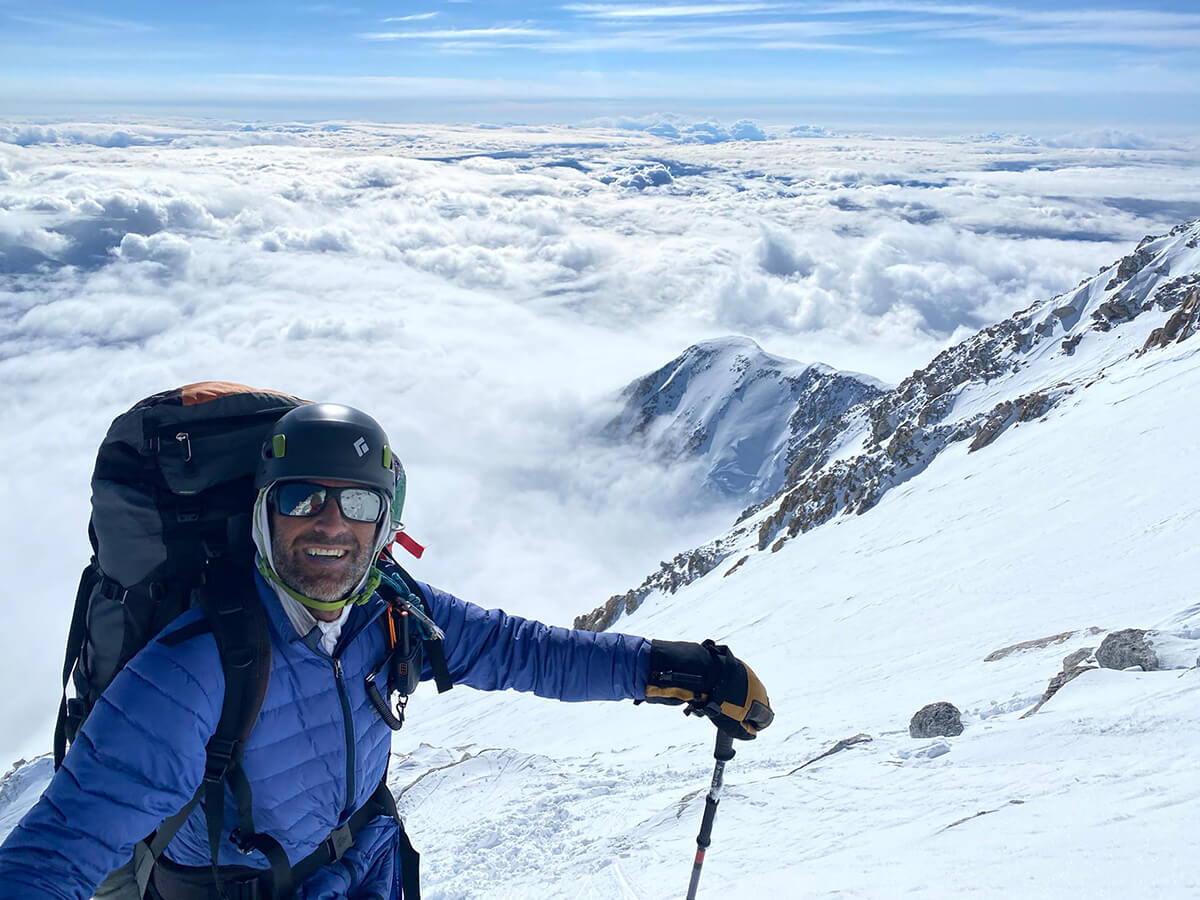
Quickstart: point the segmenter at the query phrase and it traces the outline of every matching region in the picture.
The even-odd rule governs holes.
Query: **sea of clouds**
[[[409,471],[408,529],[431,548],[414,572],[468,599],[561,624],[639,582],[660,561],[722,531],[738,510],[696,490],[697,473],[684,465],[667,470],[596,438],[622,386],[701,339],[743,333],[771,352],[898,381],[951,341],[1073,285],[1128,251],[1143,236],[1200,215],[1200,154],[1194,145],[1111,132],[1046,139],[994,134],[951,140],[833,134],[816,125],[777,128],[654,117],[567,127],[161,123],[0,123],[0,378],[6,427],[0,430],[0,485],[7,500],[0,564],[6,574],[8,626],[0,639],[0,673],[29,690],[4,692],[0,721],[22,724],[0,744],[0,756],[44,750],[76,577],[87,557],[88,482],[96,448],[110,420],[142,396],[198,379],[232,380],[360,406],[384,422]]]

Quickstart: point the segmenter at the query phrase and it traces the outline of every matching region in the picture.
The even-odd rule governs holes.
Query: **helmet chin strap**
[[[253,520],[253,539],[257,550],[256,563],[259,572],[268,582],[309,609],[326,612],[340,610],[348,605],[366,603],[374,593],[383,576],[372,563],[356,587],[344,597],[335,601],[321,601],[300,593],[284,582],[275,569],[271,544],[269,510],[266,500],[271,484],[260,490],[255,502]],[[391,536],[386,524],[381,524],[371,559],[376,559],[382,547],[390,543]]]

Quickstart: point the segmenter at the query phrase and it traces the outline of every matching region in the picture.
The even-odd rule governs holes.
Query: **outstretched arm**
[[[501,610],[485,609],[428,586],[421,585],[432,616],[446,633],[445,648],[449,671],[453,681],[483,690],[514,689],[564,701],[643,699],[649,667],[650,642],[638,636],[570,630],[506,614]],[[424,677],[432,677],[427,663]]]

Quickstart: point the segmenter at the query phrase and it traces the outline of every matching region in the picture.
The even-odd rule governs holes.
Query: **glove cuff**
[[[712,692],[716,674],[713,656],[705,646],[691,642],[652,640],[651,645],[646,695],[648,701],[677,704],[696,701],[706,697]]]

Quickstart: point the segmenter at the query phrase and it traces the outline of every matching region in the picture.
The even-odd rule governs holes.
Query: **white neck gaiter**
[[[342,629],[350,614],[354,604],[345,605],[336,621],[327,622],[316,619],[308,609],[272,580],[268,579],[268,583],[278,598],[287,617],[300,636],[305,637],[317,626],[322,632],[320,646],[324,652],[331,655],[339,640]],[[255,504],[253,536],[257,550],[273,572],[275,572],[270,539],[270,514],[265,499],[266,489],[260,492]]]

